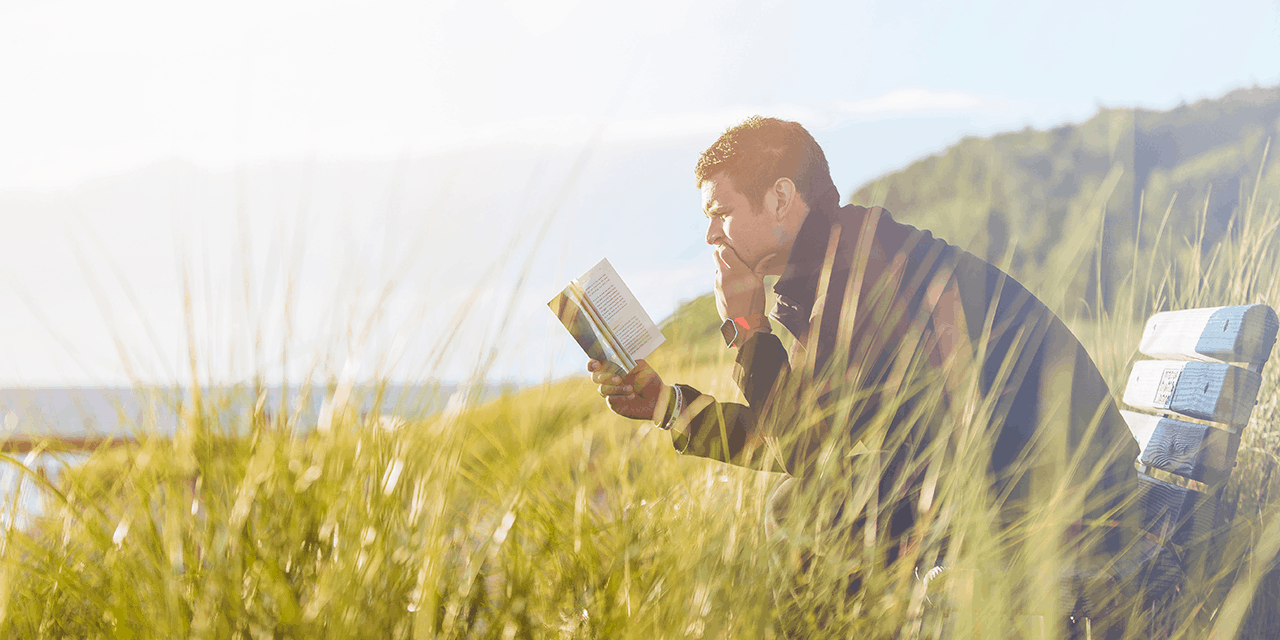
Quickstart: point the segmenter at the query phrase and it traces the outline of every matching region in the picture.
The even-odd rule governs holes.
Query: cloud
[[[837,113],[866,118],[881,118],[902,115],[925,113],[949,113],[983,111],[1006,111],[1011,107],[1006,101],[973,93],[952,91],[936,91],[920,88],[898,90],[868,99],[842,103],[837,109]]]
[[[792,103],[769,105],[742,105],[718,109],[610,119],[584,117],[580,115],[500,121],[453,131],[449,137],[435,139],[440,146],[453,147],[506,142],[563,143],[578,144],[589,138],[597,127],[603,126],[601,136],[606,143],[714,135],[752,115],[766,115],[800,122],[812,130],[834,129],[849,123],[899,117],[983,114],[999,118],[1014,118],[1032,115],[1044,106],[968,92],[944,91],[908,87],[865,99],[812,104]]]

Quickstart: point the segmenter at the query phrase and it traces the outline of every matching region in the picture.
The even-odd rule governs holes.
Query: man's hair
[[[795,183],[799,194],[812,211],[831,211],[838,207],[838,192],[831,178],[828,163],[822,150],[811,135],[799,123],[772,118],[754,116],[728,129],[708,148],[701,154],[695,168],[696,186],[701,187],[705,181],[721,172],[726,174],[737,189],[747,197],[753,208],[762,207],[764,194],[782,177],[789,178]]]

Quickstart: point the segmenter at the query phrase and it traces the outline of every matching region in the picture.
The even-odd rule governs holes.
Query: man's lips
[[[726,253],[731,253],[736,258],[738,263],[748,269],[755,272],[770,261],[783,254],[779,252],[768,253],[756,260],[754,264],[747,261],[730,245],[723,243],[717,243],[714,251],[721,262],[725,262]],[[756,275],[763,277],[762,273]],[[735,265],[726,265],[732,267]]]
[[[736,251],[732,246],[723,243],[717,244],[715,250],[722,258],[726,252],[731,252],[737,259],[745,264],[745,260]]]

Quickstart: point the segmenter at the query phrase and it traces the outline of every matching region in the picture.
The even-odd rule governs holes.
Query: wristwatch
[[[763,314],[754,314],[748,316],[726,319],[722,324],[720,328],[727,347],[741,346],[747,333],[752,330],[759,329],[768,332],[770,328],[767,316]]]

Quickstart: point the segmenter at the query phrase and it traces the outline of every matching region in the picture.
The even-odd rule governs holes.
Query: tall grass
[[[850,455],[838,438],[817,445],[809,482],[784,515],[768,515],[768,499],[784,476],[675,454],[668,433],[611,415],[585,379],[573,378],[433,415],[407,416],[402,424],[359,413],[350,388],[336,390],[330,413],[315,428],[281,429],[262,403],[237,414],[221,410],[218,396],[187,400],[182,424],[173,437],[143,436],[135,447],[99,451],[52,482],[33,472],[24,478],[47,498],[43,514],[22,528],[10,521],[0,542],[0,635],[7,637],[412,638],[1059,637],[1068,633],[1059,588],[1071,561],[1059,541],[1074,496],[1065,491],[1001,527],[998,506],[982,481],[991,442],[982,427],[992,408],[977,400],[921,459],[931,497],[897,563],[887,563],[877,455]],[[1142,319],[1152,310],[1260,302],[1278,305],[1276,194],[1255,194],[1243,201],[1232,232],[1202,256],[1199,241],[1165,228],[1135,263],[1118,313],[1073,325],[1117,392],[1135,352]],[[1234,537],[1223,553],[1227,572],[1191,591],[1205,607],[1188,615],[1177,633],[1185,637],[1270,637],[1265,598],[1273,598],[1280,510],[1271,501],[1280,436],[1276,366],[1266,370],[1260,402],[1243,439],[1232,486],[1241,494]],[[670,343],[650,360],[668,381],[687,382],[726,401],[737,398],[730,355],[716,345],[714,309],[705,298],[686,307],[667,326]],[[870,422],[859,451],[894,449],[887,413]],[[1091,247],[1105,213],[1102,205],[1063,243]],[[1143,612],[1116,604],[1115,617],[1135,636],[1148,637]],[[1031,283],[1070,280],[1089,267],[1084,256],[1066,273],[1014,274]],[[936,565],[955,567],[926,587],[921,574]],[[846,533],[861,513],[874,525]]]

